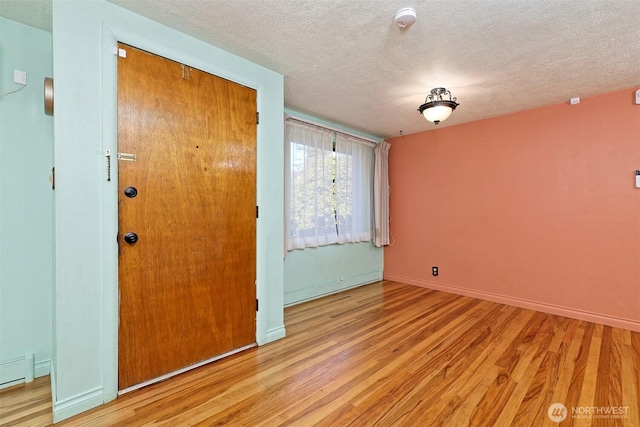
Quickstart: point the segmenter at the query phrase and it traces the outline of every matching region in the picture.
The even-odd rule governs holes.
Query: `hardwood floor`
[[[285,309],[286,339],[241,353],[118,398],[112,402],[58,424],[62,426],[124,426],[153,425],[182,426],[278,426],[511,426],[640,426],[640,333],[590,323],[392,282],[379,282]],[[0,391],[0,425],[45,426],[52,422],[49,383],[47,378]],[[559,424],[550,420],[547,409],[555,402],[567,407],[566,420]]]

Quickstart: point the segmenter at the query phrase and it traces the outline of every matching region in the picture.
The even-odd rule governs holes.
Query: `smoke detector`
[[[398,10],[395,16],[395,21],[397,26],[401,28],[407,28],[416,22],[416,11],[412,8],[403,8]]]

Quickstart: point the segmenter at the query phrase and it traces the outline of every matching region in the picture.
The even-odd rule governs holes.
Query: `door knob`
[[[131,187],[127,187],[124,191],[125,196],[129,198],[133,198],[136,197],[137,193],[138,193],[136,188],[129,186]]]
[[[136,233],[132,232],[129,232],[124,235],[124,241],[129,244],[133,244],[137,242],[138,240],[138,236]]]

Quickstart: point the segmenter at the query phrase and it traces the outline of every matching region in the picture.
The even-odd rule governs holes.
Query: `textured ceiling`
[[[283,74],[285,78],[285,103],[287,107],[379,136],[397,136],[402,129],[405,134],[437,128],[421,117],[416,110],[432,87],[442,86],[450,89],[461,105],[441,127],[567,101],[573,97],[586,97],[640,85],[640,0],[245,0],[108,0],[111,2]],[[51,0],[0,0],[0,15],[44,29],[51,29]],[[401,29],[393,23],[396,10],[411,6],[417,11],[417,21],[411,28]]]
[[[38,28],[51,32],[52,28],[52,4],[51,0],[0,0],[0,16]]]

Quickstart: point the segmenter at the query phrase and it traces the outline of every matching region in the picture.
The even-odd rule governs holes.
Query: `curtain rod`
[[[360,136],[335,128],[331,127],[321,124],[286,113],[285,116],[285,120],[291,120],[314,126],[331,131],[352,137],[361,140],[364,144],[375,146],[380,142],[364,137]]]

